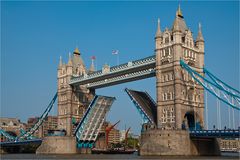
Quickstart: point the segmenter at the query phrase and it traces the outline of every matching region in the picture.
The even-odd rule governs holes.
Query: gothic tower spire
[[[59,65],[60,68],[62,65],[62,56],[60,56]]]
[[[183,18],[183,16],[180,6],[180,5],[179,3],[178,9],[176,13],[176,16]]]
[[[91,59],[91,65],[89,71],[91,73],[95,71],[94,63],[95,57],[96,56],[92,56]]]
[[[185,33],[186,29],[187,31],[187,26],[184,19],[180,6],[180,4],[176,12],[176,16],[173,24],[172,30],[173,32],[180,31],[183,33]]]
[[[80,55],[80,51],[79,51],[78,47],[76,47],[73,53],[79,55]]]
[[[69,56],[68,65],[72,65],[72,57],[70,52],[69,51]]]
[[[198,34],[196,41],[204,41],[203,35],[202,34],[202,30],[201,23],[199,23],[199,27]]]
[[[161,30],[160,23],[160,19],[158,17],[158,24],[157,28],[156,37],[160,37],[161,35]]]

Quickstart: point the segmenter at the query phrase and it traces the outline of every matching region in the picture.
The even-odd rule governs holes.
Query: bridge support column
[[[76,142],[76,138],[71,136],[50,136],[48,137],[44,137],[43,141],[39,148],[37,149],[36,154],[75,154],[77,153]]]
[[[154,130],[149,130],[142,132],[141,136],[140,155],[167,155],[171,156],[176,155],[188,156],[191,155],[220,155],[220,151],[219,146],[217,140],[213,138],[197,139],[191,139],[187,130],[170,130],[152,129]]]

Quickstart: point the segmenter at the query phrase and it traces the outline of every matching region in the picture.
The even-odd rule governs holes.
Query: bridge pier
[[[169,156],[176,155],[186,156],[195,155],[220,155],[220,151],[218,142],[217,142],[216,138],[197,138],[191,139],[189,135],[189,132],[185,130],[166,130],[156,129],[153,129],[142,132],[141,136],[140,155],[165,155]]]
[[[48,137],[44,137],[42,143],[38,149],[37,148],[36,154],[75,154],[77,153],[76,142],[76,137],[68,136],[50,136]]]

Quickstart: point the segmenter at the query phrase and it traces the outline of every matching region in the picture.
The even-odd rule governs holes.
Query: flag
[[[91,56],[91,59],[94,60],[97,58],[95,56]]]
[[[112,53],[113,55],[117,55],[119,51],[117,50],[113,50]]]

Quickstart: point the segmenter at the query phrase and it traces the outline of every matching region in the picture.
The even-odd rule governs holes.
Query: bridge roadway
[[[95,89],[104,87],[118,84],[137,80],[153,77],[155,76],[155,66],[156,60],[155,55],[141,59],[133,61],[116,66],[110,67],[111,68],[107,71],[100,70],[92,73],[84,75],[85,76],[74,77],[71,79],[69,84],[74,86],[75,85],[86,85],[87,88],[93,88]]]
[[[33,139],[31,140],[15,141],[1,142],[0,145],[0,152],[3,153],[35,153],[37,148],[41,145],[42,141],[42,139]]]
[[[197,130],[189,131],[190,136],[192,139],[197,138],[239,138],[240,136],[240,131],[239,129],[237,130]],[[38,146],[42,143],[42,139],[34,139],[32,140],[16,141],[0,142],[0,146],[3,150],[5,148],[16,147],[26,147],[30,145],[33,146]]]

